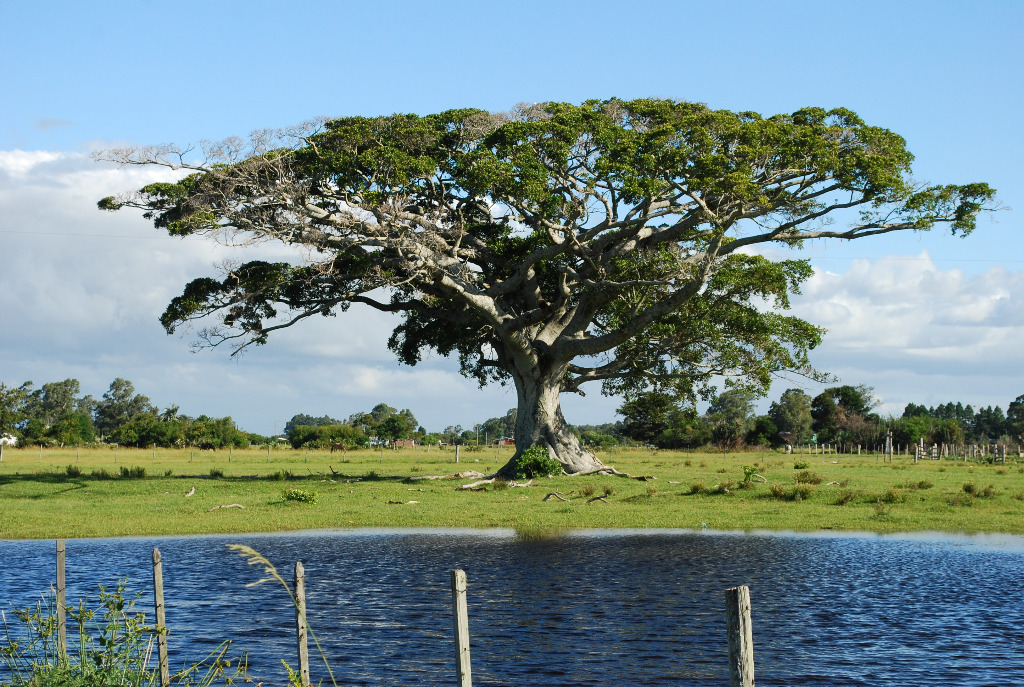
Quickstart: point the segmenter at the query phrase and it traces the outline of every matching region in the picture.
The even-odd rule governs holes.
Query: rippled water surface
[[[462,567],[468,575],[472,665],[474,685],[720,685],[728,683],[723,590],[744,583],[751,588],[757,683],[763,685],[1024,685],[1024,537],[818,536],[625,531],[576,533],[551,539],[521,540],[509,531],[344,531],[276,535],[67,541],[68,604],[126,576],[148,613],[152,603],[150,559],[154,545],[162,550],[172,662],[198,659],[224,639],[233,639],[235,649],[249,651],[254,672],[269,684],[282,683],[281,657],[294,664],[294,613],[279,585],[245,586],[262,575],[224,545],[246,543],[269,557],[289,580],[296,559],[306,568],[309,618],[342,685],[454,684],[449,570]],[[0,542],[0,603],[26,606],[49,586],[54,564],[53,541]]]

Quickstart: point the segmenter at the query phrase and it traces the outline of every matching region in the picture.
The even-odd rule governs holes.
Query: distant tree
[[[408,424],[408,419],[404,416],[399,414],[395,414],[387,417],[377,425],[376,429],[378,437],[392,441],[406,438],[411,434],[413,425]]]
[[[1013,401],[1009,405],[1006,414],[1007,434],[1013,436],[1018,441],[1024,442],[1024,395],[1020,395]]]
[[[713,400],[705,414],[705,418],[712,428],[712,436],[718,446],[735,448],[741,445],[752,425],[754,402],[756,395],[753,390],[746,388],[737,388],[724,391]]]
[[[963,235],[973,231],[976,215],[992,206],[993,191],[985,184],[923,186],[914,181],[903,137],[864,122],[851,110],[811,108],[765,118],[753,112],[714,111],[702,104],[650,99],[543,103],[500,114],[465,108],[427,116],[350,117],[203,147],[203,157],[172,146],[111,151],[103,157],[125,164],[162,165],[191,172],[176,182],[150,184],[134,194],[100,200],[101,209],[140,208],[157,226],[179,236],[198,234],[298,245],[312,261],[296,265],[258,261],[231,267],[222,279],[196,278],[169,306],[161,319],[168,331],[208,315],[216,319],[198,334],[201,344],[264,344],[271,333],[316,315],[329,316],[355,304],[401,315],[389,345],[403,363],[416,364],[428,350],[458,356],[465,375],[515,385],[519,404],[515,436],[518,451],[541,445],[572,474],[604,467],[576,438],[562,416],[559,395],[598,381],[609,394],[660,391],[692,404],[698,394],[710,395],[717,375],[736,376],[763,393],[781,369],[811,374],[807,354],[820,340],[821,330],[785,313],[790,295],[812,272],[805,260],[770,260],[758,247],[798,248],[811,239],[850,239],[944,225]],[[501,471],[515,473],[515,456]]]
[[[20,436],[20,428],[27,419],[25,406],[27,394],[25,385],[18,387],[9,387],[4,384],[0,383],[0,434],[8,434],[14,436]],[[32,382],[25,382],[30,388]]]
[[[778,401],[772,403],[769,408],[768,415],[776,426],[779,433],[788,433],[790,444],[802,444],[810,441],[812,431],[813,419],[811,413],[811,397],[800,389],[790,388],[783,392]]]
[[[95,423],[97,430],[104,435],[109,435],[137,415],[156,415],[157,409],[151,405],[148,397],[136,393],[133,384],[128,380],[121,378],[116,378],[104,394],[101,401],[97,403]]]
[[[299,426],[316,427],[327,425],[343,424],[339,421],[329,416],[316,417],[304,414],[297,414],[290,419],[285,425],[283,432],[286,436],[291,436],[295,428]]]
[[[651,392],[637,395],[627,400],[616,412],[623,416],[622,431],[626,436],[636,441],[647,444],[653,444],[671,427],[674,413],[679,411],[678,403],[672,395],[659,392]]]
[[[752,446],[774,446],[779,445],[780,441],[778,428],[769,415],[763,415],[753,418],[751,426],[746,435],[745,440],[746,444]]]
[[[386,419],[398,413],[397,409],[390,406],[385,403],[379,403],[371,409],[369,413],[373,418],[376,424],[383,422]]]

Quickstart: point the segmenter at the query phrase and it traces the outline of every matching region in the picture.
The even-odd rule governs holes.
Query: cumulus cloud
[[[957,399],[977,405],[1006,404],[1024,391],[1019,383],[1024,369],[1018,346],[1024,335],[1024,316],[1019,305],[1024,297],[1024,273],[999,266],[969,276],[959,269],[939,270],[925,250],[916,256],[890,256],[876,260],[857,260],[843,274],[817,269],[803,289],[803,295],[794,299],[794,314],[829,329],[824,342],[812,356],[818,368],[838,374],[844,383],[873,385],[890,413],[900,411],[907,402],[934,404]]]

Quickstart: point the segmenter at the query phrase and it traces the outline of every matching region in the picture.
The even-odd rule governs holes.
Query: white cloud
[[[794,302],[794,313],[828,329],[824,342],[812,355],[817,368],[838,374],[844,383],[873,385],[886,403],[884,410],[898,413],[907,402],[931,404],[954,400],[986,405],[1004,405],[1024,391],[1024,359],[1019,352],[1024,326],[1020,303],[1024,301],[1024,274],[996,267],[968,277],[959,269],[939,270],[924,251],[913,260],[892,256],[873,261],[857,260],[844,274],[816,270]]]

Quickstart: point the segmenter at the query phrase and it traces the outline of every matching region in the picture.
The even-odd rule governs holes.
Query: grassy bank
[[[569,477],[535,480],[532,487],[458,491],[453,488],[474,480],[408,480],[417,476],[450,474],[464,469],[490,473],[510,458],[510,450],[463,451],[458,465],[453,451],[432,450],[319,452],[284,449],[210,452],[152,449],[46,449],[6,449],[0,467],[0,539],[256,532],[320,528],[387,527],[643,528],[694,528],[731,529],[991,532],[1024,533],[1024,463],[990,464],[946,460],[914,462],[901,456],[892,463],[878,462],[876,456],[690,453],[640,450],[599,454],[604,461],[626,472],[656,478],[646,482],[606,476]],[[756,465],[757,476],[744,484],[744,465]]]

